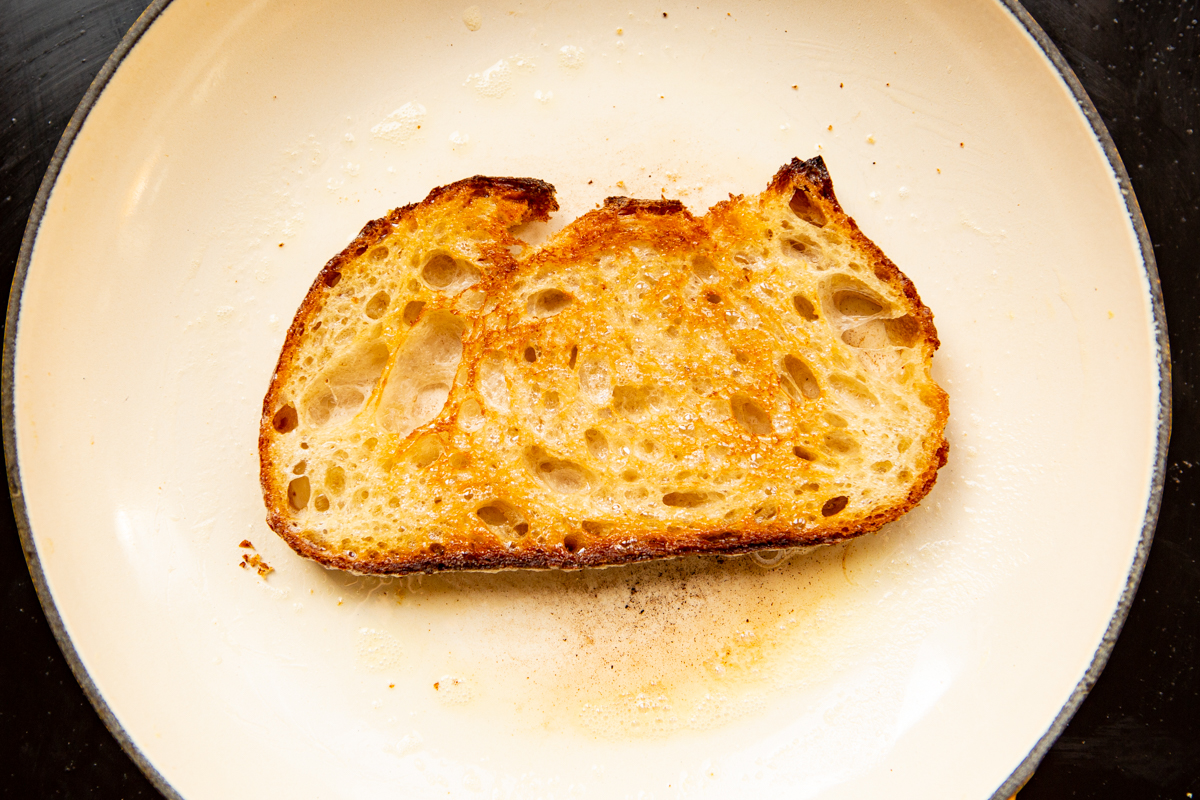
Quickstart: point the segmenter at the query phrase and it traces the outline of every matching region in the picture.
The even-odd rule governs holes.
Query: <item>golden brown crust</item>
[[[553,546],[504,548],[466,532],[450,532],[423,550],[396,555],[387,551],[335,552],[297,526],[289,508],[287,478],[279,478],[283,466],[272,461],[271,445],[278,433],[272,421],[285,398],[280,395],[294,369],[307,326],[341,280],[342,272],[423,213],[455,203],[466,205],[501,198],[524,209],[521,220],[545,220],[557,207],[552,186],[533,179],[475,177],[433,190],[421,203],[405,206],[367,224],[349,246],[323,266],[290,327],[264,403],[259,442],[260,474],[270,527],[298,553],[330,567],[365,574],[398,574],[452,570],[492,570],[518,568],[577,568],[612,565],[693,554],[737,554],[766,549],[827,544],[871,532],[911,510],[932,488],[949,452],[942,433],[949,416],[946,393],[930,381],[928,405],[935,410],[929,436],[922,442],[926,465],[900,501],[845,520],[834,516],[800,528],[785,520],[710,527],[706,529],[644,530],[634,519],[589,526],[579,518],[561,541]],[[741,213],[745,198],[735,197],[711,209],[706,221],[695,218],[679,201],[610,197],[602,207],[583,216],[555,241],[553,250],[533,254],[525,264],[535,273],[540,264],[583,263],[598,252],[634,244],[650,225],[656,250],[661,253],[688,254],[708,235],[706,227]],[[865,256],[875,277],[902,293],[927,363],[939,343],[931,314],[911,282],[841,209],[822,158],[806,160],[794,159],[774,176],[766,192],[782,197],[794,192],[791,201],[798,215],[815,214],[842,233]],[[517,266],[509,250],[515,240],[503,232],[493,242],[482,245],[480,262],[491,267],[479,286],[489,289],[502,284]],[[457,420],[447,417],[422,430],[427,435],[448,434]],[[482,353],[501,334],[484,332],[470,346]],[[522,322],[532,342],[543,322]],[[467,370],[470,384],[477,382],[477,362]],[[571,547],[572,537],[586,537],[587,547]]]

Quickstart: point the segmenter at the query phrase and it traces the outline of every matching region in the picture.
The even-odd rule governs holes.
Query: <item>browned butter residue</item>
[[[836,668],[837,655],[821,643],[832,626],[831,616],[850,586],[841,545],[796,554],[778,566],[767,569],[748,557],[697,557],[598,570],[457,575],[426,579],[403,608],[427,621],[431,658],[445,660],[429,669],[473,676],[476,702],[470,713],[476,722],[494,714],[505,721],[553,730],[572,729],[603,738],[655,737],[686,729],[700,730],[730,722],[778,700],[778,691],[801,688]]]

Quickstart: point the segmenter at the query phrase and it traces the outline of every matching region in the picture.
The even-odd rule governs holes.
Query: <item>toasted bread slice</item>
[[[512,231],[557,209],[552,187],[536,180],[475,177],[450,185],[371,224],[321,271],[294,319],[265,399],[260,437],[261,479],[270,526],[298,552],[331,567],[376,575],[445,570],[598,566],[695,553],[738,553],[832,542],[873,531],[909,510],[930,490],[946,457],[947,397],[929,375],[937,339],[932,317],[911,283],[842,211],[821,158],[782,167],[761,196],[729,198],[698,219],[677,201],[612,198],[535,249],[518,240]]]

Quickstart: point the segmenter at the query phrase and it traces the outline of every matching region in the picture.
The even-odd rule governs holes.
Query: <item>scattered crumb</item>
[[[844,83],[839,83],[839,88],[844,88]]]
[[[936,168],[938,169],[936,170],[938,174],[941,174],[941,172],[940,168]]]
[[[278,246],[279,247],[281,248],[284,247],[284,243],[282,242],[280,242]]]
[[[248,548],[253,549],[254,547],[252,543],[247,539],[243,539],[239,545],[239,547],[244,548]]]
[[[873,135],[868,135],[866,138],[866,143],[870,144],[874,144],[877,142],[876,141]]]
[[[395,688],[395,684],[393,683],[391,685],[390,683],[388,687],[389,689],[393,689]]]
[[[833,126],[831,125],[829,125],[827,129],[829,131],[833,131]]]
[[[796,84],[794,84],[790,87],[794,90],[798,90],[798,85]]]
[[[238,565],[244,569],[251,568],[256,570],[259,576],[264,578],[275,570],[257,554],[243,554],[241,563]]]
[[[663,18],[667,18],[668,17],[668,13],[667,12],[663,12],[662,14]]]
[[[620,36],[623,35],[623,29],[621,28],[617,28],[616,31],[616,35]]]
[[[440,683],[439,682],[435,682],[432,687],[436,690],[434,691],[439,690]]]
[[[1114,312],[1110,310],[1110,311],[1107,312],[1108,316],[1109,319],[1113,319],[1115,315],[1114,316]]]
[[[964,148],[965,147],[965,143],[961,142],[960,143],[960,148]]]

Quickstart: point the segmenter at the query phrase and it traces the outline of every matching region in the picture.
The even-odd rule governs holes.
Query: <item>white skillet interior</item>
[[[1005,8],[990,2],[724,4],[720,6],[539,3],[436,7],[421,3],[252,3],[175,0],[134,48],[90,114],[60,174],[38,234],[21,307],[14,391],[20,470],[37,554],[61,620],[91,678],[138,748],[182,796],[623,796],[728,796],[730,792],[829,798],[989,796],[1043,735],[1090,664],[1124,588],[1143,522],[1153,469],[1159,374],[1147,280],[1120,190],[1102,149],[1053,66]],[[265,526],[254,447],[261,401],[288,323],[318,268],[372,218],[470,174],[537,176],[559,187],[560,225],[613,194],[678,197],[698,213],[730,193],[757,193],[785,161],[823,154],[843,206],[914,282],[935,315],[942,343],[934,373],[951,395],[951,460],[923,506],[876,536],[791,559],[777,569],[704,561],[588,573],[381,581],[334,574],[295,557]],[[265,580],[238,566],[245,537],[276,570]]]

